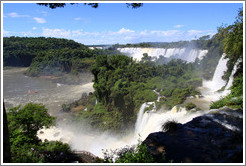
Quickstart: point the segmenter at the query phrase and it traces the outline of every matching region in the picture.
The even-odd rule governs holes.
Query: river
[[[53,82],[49,80],[43,78],[33,77],[29,77],[23,74],[27,68],[12,68],[8,69],[3,69],[3,96],[5,104],[7,109],[14,106],[21,105],[23,106],[29,102],[40,103],[44,104],[48,110],[51,115],[56,116],[59,111],[62,104],[67,104],[79,99],[82,95],[83,92],[89,93],[94,91],[93,86],[92,80],[92,76],[84,78],[84,84],[73,85],[69,85],[58,83]],[[29,93],[33,91],[34,93]]]

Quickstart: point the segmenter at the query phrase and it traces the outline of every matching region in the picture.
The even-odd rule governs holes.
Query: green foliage
[[[38,130],[45,126],[45,127],[49,127],[55,123],[55,118],[49,115],[47,110],[44,105],[40,104],[28,103],[28,104],[23,107],[24,108],[18,109],[21,107],[15,107],[9,110],[8,117],[10,119],[8,119],[11,123],[11,127],[12,127],[24,133],[30,137],[33,137],[33,139],[36,135]]]
[[[185,106],[186,110],[190,110],[196,107],[196,105],[192,103],[187,103]]]
[[[212,103],[210,106],[211,110],[212,109],[220,108],[224,106],[228,106],[232,108],[239,108],[243,109],[243,73],[241,73],[234,78],[233,85],[230,89],[231,89],[231,93],[225,97],[220,99],[220,100],[213,102]]]
[[[228,106],[235,109],[241,108],[240,109],[244,108],[243,107],[243,98],[242,96],[236,97],[228,96],[226,97],[220,99],[220,100],[213,102],[212,103],[210,106],[211,109],[216,109],[220,108],[224,106]]]
[[[40,155],[44,158],[44,162],[47,163],[63,163],[70,162],[70,160],[69,156],[73,154],[72,153],[69,145],[65,143],[63,143],[59,141],[49,141],[51,142],[46,141],[45,142],[41,144],[39,151]]]
[[[139,140],[139,142],[136,147],[132,146],[133,147],[125,147],[121,149],[117,149],[113,151],[110,152],[112,153],[108,153],[108,151],[105,151],[104,154],[104,162],[107,163],[114,163],[112,162],[119,163],[152,163],[155,161],[153,156],[150,152],[145,144],[142,144]]]
[[[48,7],[52,9],[60,8],[64,8],[66,5],[66,3],[36,3],[39,5]],[[131,8],[135,9],[143,6],[143,3],[126,3],[127,8],[131,7]],[[92,8],[96,8],[100,5],[97,3],[82,3],[85,5],[91,6]],[[70,3],[70,5],[79,4],[77,3]]]
[[[239,9],[237,18],[233,25],[229,26],[225,29],[223,30],[226,31],[228,33],[226,37],[223,41],[224,45],[224,51],[225,51],[228,58],[232,61],[236,62],[238,59],[243,57],[243,9]]]
[[[174,121],[169,121],[165,122],[162,126],[162,131],[165,132],[173,132],[177,130],[178,126],[178,122],[177,122],[173,120]]]
[[[4,61],[4,66],[23,66],[27,67],[30,66],[26,73],[26,74],[31,76],[48,75],[56,75],[58,76],[64,73],[68,73],[77,74],[82,71],[89,70],[90,66],[94,64],[96,56],[108,53],[110,54],[113,51],[107,50],[107,51],[95,49],[96,50],[92,50],[82,44],[80,44],[71,40],[64,39],[48,38],[40,37],[36,38],[30,37],[4,37],[3,42],[3,50],[4,54],[3,57]]]
[[[62,109],[65,113],[66,112],[70,111],[70,106],[65,104],[62,104]]]
[[[3,54],[4,62],[4,66],[30,66],[30,65],[32,61],[40,52],[44,53],[49,51],[50,50],[58,50],[64,48],[68,48],[75,49],[84,47],[86,47],[81,44],[75,42],[71,40],[63,39],[50,38],[40,37],[36,38],[32,37],[15,37],[11,36],[13,37],[4,37],[3,40],[3,50],[4,56]]]
[[[38,130],[44,127],[48,127],[54,124],[55,118],[49,115],[46,108],[41,104],[37,104],[29,103],[22,108],[19,106],[10,108],[7,114],[8,120],[9,133],[10,137],[11,151],[12,162],[17,163],[30,163],[53,162],[67,162],[69,158],[66,158],[66,155],[71,153],[70,147],[68,145],[58,141],[54,142],[49,142],[47,141],[43,143],[41,141],[36,135]]]

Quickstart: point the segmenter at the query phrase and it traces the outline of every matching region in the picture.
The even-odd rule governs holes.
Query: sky
[[[47,7],[38,5],[35,3],[8,3],[7,1],[3,3],[3,15],[1,16],[3,20],[2,28],[4,37],[14,36],[27,37],[51,37],[71,39],[75,41],[86,45],[107,44],[121,44],[147,42],[168,42],[189,40],[196,39],[205,35],[213,35],[217,32],[217,28],[223,25],[229,25],[233,24],[238,13],[239,8],[243,8],[243,3],[236,3],[234,2],[228,3],[166,3],[165,1],[156,3],[144,3],[143,6],[137,9],[127,8],[126,3],[100,3],[97,9],[81,4],[72,5],[68,4],[63,8],[51,9]]]

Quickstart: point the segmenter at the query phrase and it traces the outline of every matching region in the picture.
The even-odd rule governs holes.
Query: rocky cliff
[[[181,163],[179,162],[188,163],[238,163],[243,162],[243,115],[242,110],[233,110],[229,108],[223,108],[219,110],[213,110],[209,113],[195,118],[191,121],[185,124],[177,124],[174,130],[170,130],[165,132],[160,132],[152,133],[145,139],[143,143],[146,144],[151,152],[155,157],[157,162],[165,162],[158,160],[162,160],[162,155],[164,151],[167,162],[171,160],[174,162]]]

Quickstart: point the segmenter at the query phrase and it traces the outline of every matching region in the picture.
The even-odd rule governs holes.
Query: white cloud
[[[31,32],[32,31],[25,31],[17,32],[11,31],[3,30],[3,36],[6,37],[13,36],[17,36],[24,37],[22,36],[27,37],[25,36],[30,37],[34,37],[41,36],[39,34]]]
[[[72,33],[74,35],[79,36],[83,35],[83,29],[79,29],[77,30],[73,30]]]
[[[194,36],[198,38],[199,37],[206,35],[211,35],[215,34],[215,32],[211,30],[191,30],[187,31],[187,33],[188,36],[193,36],[194,38]]]
[[[48,12],[44,11],[40,11],[40,13],[41,13],[45,16],[49,15],[48,14]]]
[[[151,34],[162,36],[172,36],[177,34],[181,32],[177,30],[167,30],[165,31],[150,31],[150,35]]]
[[[90,20],[86,18],[78,17],[74,18],[75,21],[84,22],[82,23],[87,24]]]
[[[49,37],[65,38],[67,38],[71,37],[70,34],[71,34],[71,30],[57,29],[55,29],[43,28],[42,36]]]
[[[34,30],[35,30],[38,28],[36,27],[31,28]]]
[[[184,27],[184,25],[175,25],[174,28],[179,28]]]
[[[202,33],[204,31],[198,30],[191,30],[187,31],[188,33],[188,35],[196,35]]]
[[[3,29],[3,35],[4,37],[9,36],[10,36],[10,32]]]
[[[134,33],[135,31],[128,29],[123,28],[121,29],[117,32],[119,34],[123,34]]]
[[[82,18],[78,17],[73,19],[75,20],[79,21],[77,20],[82,20]]]
[[[53,29],[47,28],[42,28],[42,32],[38,34],[39,33],[32,33],[35,31],[25,32],[11,32],[4,30],[4,36],[9,36],[13,35],[20,36],[34,36],[32,35],[48,37],[65,38],[74,40],[80,42],[84,44],[112,44],[119,43],[124,44],[128,43],[151,42],[168,42],[184,40],[191,40],[206,35],[210,35],[215,33],[215,31],[207,30],[178,30],[149,30],[136,31],[131,29],[123,28],[116,31],[89,32],[84,29],[61,29],[57,28]],[[35,30],[36,26],[31,29]]]
[[[46,23],[46,20],[43,18],[34,17],[33,19],[38,23]]]
[[[31,17],[28,15],[21,15],[15,12],[10,13],[6,14],[10,17],[14,18],[25,17]]]

